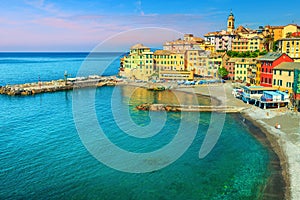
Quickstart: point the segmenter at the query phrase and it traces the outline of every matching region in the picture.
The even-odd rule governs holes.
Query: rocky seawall
[[[16,85],[12,85],[0,86],[0,94],[4,95],[15,96],[22,96],[33,95],[43,93],[55,92],[60,91],[73,90],[71,89],[90,87],[99,87],[107,85],[116,85],[117,81],[115,77],[102,77],[100,78],[76,78],[69,80],[66,81],[62,80],[58,80],[46,82],[29,83]]]
[[[210,106],[190,105],[177,105],[161,104],[157,104],[146,103],[139,105],[136,107],[138,110],[151,111],[158,111],[177,112],[214,112],[233,113],[239,113],[244,109],[243,107],[227,106]]]

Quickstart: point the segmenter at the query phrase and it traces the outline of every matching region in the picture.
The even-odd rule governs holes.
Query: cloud
[[[135,6],[136,6],[135,12],[137,12],[142,16],[146,15],[145,14],[142,8],[142,2],[143,1],[139,0],[135,2]]]
[[[44,11],[48,13],[57,14],[61,13],[57,7],[56,8],[55,4],[51,3],[46,3],[45,0],[24,0],[24,3],[36,9],[38,9]]]

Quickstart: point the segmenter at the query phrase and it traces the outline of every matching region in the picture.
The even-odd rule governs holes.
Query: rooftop
[[[275,91],[278,89],[270,87],[256,86],[243,86],[241,87],[245,90],[256,91]]]
[[[154,53],[154,55],[169,55],[173,52],[166,50],[156,50]]]
[[[270,52],[265,55],[258,58],[257,60],[262,61],[273,61],[277,59],[283,55],[282,53],[272,52]]]
[[[294,62],[284,62],[278,65],[279,66],[274,67],[274,69],[285,70],[290,70],[299,69],[300,71],[300,63]]]
[[[149,47],[147,47],[140,43],[139,43],[135,45],[130,48],[131,49],[149,49]]]

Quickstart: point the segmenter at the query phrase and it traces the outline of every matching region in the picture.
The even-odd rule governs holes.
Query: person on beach
[[[280,129],[281,128],[280,124],[276,123],[275,126],[276,129]]]

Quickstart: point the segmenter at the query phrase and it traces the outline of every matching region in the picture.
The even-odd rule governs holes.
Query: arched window
[[[231,22],[229,22],[229,26],[231,26]]]

